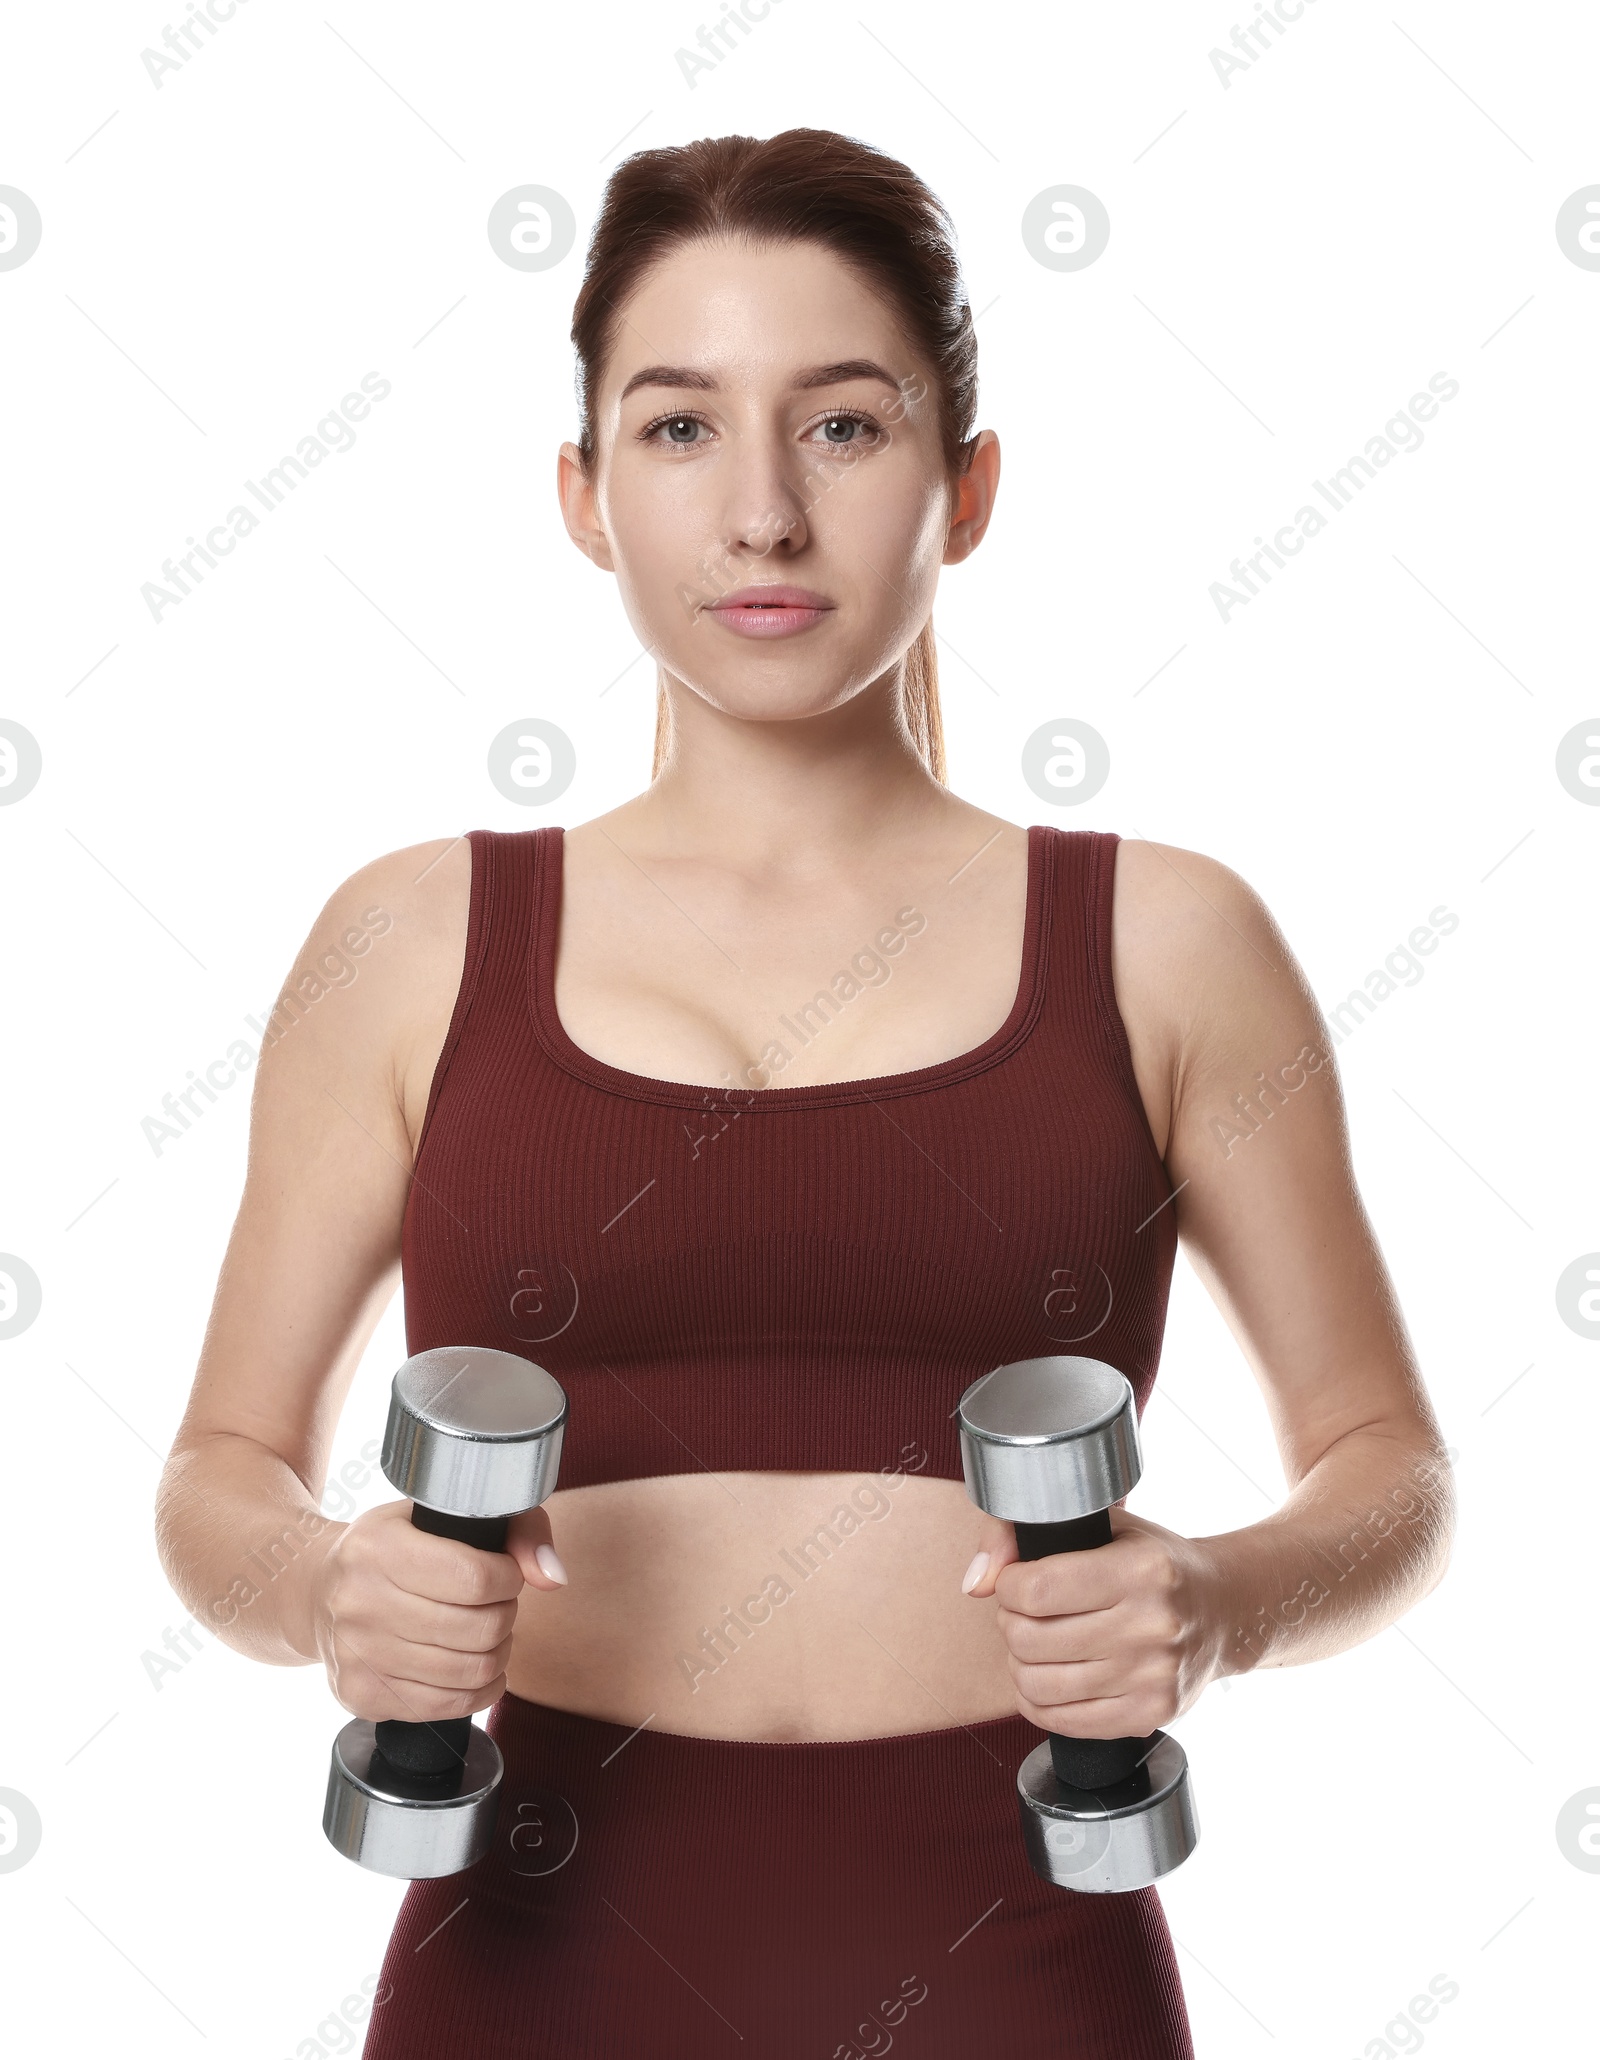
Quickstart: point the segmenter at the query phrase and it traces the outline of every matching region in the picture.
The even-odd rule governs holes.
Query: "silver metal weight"
[[[1024,1525],[1071,1525],[1106,1511],[1138,1482],[1142,1469],[1134,1394],[1124,1375],[1102,1361],[1058,1354],[1000,1366],[968,1387],[957,1406],[963,1469],[970,1499],[993,1516]],[[1061,1780],[1048,1736],[1025,1758],[1016,1780],[1025,1850],[1036,1872],[1048,1882],[1083,1893],[1127,1892],[1148,1886],[1180,1865],[1194,1849],[1200,1835],[1185,1755],[1177,1740],[1158,1730],[1143,1746],[1143,1756],[1127,1777],[1089,1789]]]
[[[1103,1362],[1083,1357],[1053,1356],[1019,1361],[997,1368],[968,1387],[958,1406],[963,1472],[971,1499],[990,1514],[1008,1521],[1056,1522],[1102,1511],[1131,1491],[1143,1472],[1132,1387],[1120,1372]]]
[[[369,1871],[406,1880],[439,1878],[463,1871],[485,1856],[494,1838],[504,1761],[494,1741],[478,1725],[471,1726],[464,1769],[442,1794],[438,1785],[410,1779],[377,1751],[374,1722],[354,1718],[341,1729],[334,1742],[322,1827],[337,1851]]]
[[[480,1347],[434,1349],[409,1358],[395,1374],[380,1464],[391,1485],[414,1500],[419,1527],[454,1536],[479,1524],[490,1540],[503,1536],[504,1519],[542,1502],[555,1487],[568,1404],[560,1385],[542,1368],[516,1354]],[[359,1717],[345,1724],[334,1741],[323,1818],[324,1833],[339,1852],[370,1871],[402,1879],[433,1879],[463,1871],[483,1857],[493,1841],[503,1767],[498,1747],[480,1727],[454,1720],[465,1737],[464,1756],[439,1775],[408,1771],[384,1756],[376,1723]],[[445,1733],[447,1726],[407,1725],[403,1730]]]
[[[1148,1886],[1180,1865],[1197,1846],[1199,1830],[1183,1747],[1169,1734],[1158,1732],[1155,1748],[1130,1780],[1092,1792],[1063,1784],[1055,1773],[1048,1737],[1025,1758],[1016,1778],[1024,1845],[1035,1871],[1052,1884],[1082,1892],[1128,1892]]]
[[[433,1510],[469,1518],[508,1516],[538,1505],[554,1490],[568,1406],[564,1391],[547,1371],[521,1356],[489,1348],[437,1348],[408,1358],[394,1376],[380,1465],[395,1489]]]

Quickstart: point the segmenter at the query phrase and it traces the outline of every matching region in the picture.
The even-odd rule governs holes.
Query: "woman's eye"
[[[818,426],[826,443],[844,448],[857,442],[865,446],[876,434],[875,426],[866,417],[849,414],[826,417]]]
[[[684,449],[692,448],[701,441],[695,431],[707,426],[701,417],[687,413],[658,417],[647,423],[636,433],[641,444]]]

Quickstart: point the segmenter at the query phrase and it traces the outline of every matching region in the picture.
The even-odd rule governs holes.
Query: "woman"
[[[1174,1955],[1156,1894],[1072,1895],[1030,1872],[1015,1819],[1014,1771],[1043,1728],[1083,1737],[1142,1735],[1182,1714],[1218,1676],[1337,1653],[1387,1625],[1438,1581],[1449,1547],[1450,1479],[1403,1322],[1351,1177],[1340,1095],[1311,992],[1261,900],[1227,867],[1180,849],[1001,821],[946,788],[929,616],[939,573],[980,543],[999,481],[996,436],[977,432],[974,334],[942,210],[905,166],[828,131],[642,152],[611,179],[575,312],[583,429],[559,460],[564,519],[660,667],[655,779],[640,797],[575,831],[475,832],[381,857],[334,892],[311,941],[378,931],[356,978],[262,1052],[247,1187],[160,1508],[164,1561],[187,1604],[240,1650],[273,1664],[323,1663],[338,1701],[360,1716],[439,1720],[485,1709],[508,1764],[497,1846],[470,1874],[409,1889],[391,1943],[368,2055],[860,2054],[904,2035],[921,2052],[1164,2060],[1192,2052]],[[1119,1508],[1111,1545],[1030,1565],[965,1495],[951,1411],[967,1383],[1000,1362],[1057,1351],[1092,1353],[1150,1394],[1179,1234],[1262,1384],[1292,1491],[1266,1522],[1192,1541]],[[401,1271],[410,1347],[497,1345],[548,1366],[572,1402],[559,1490],[493,1555],[413,1530],[403,1500],[333,1525],[316,1515],[341,1399]],[[247,1545],[288,1533],[285,1572],[245,1607],[217,1610]]]

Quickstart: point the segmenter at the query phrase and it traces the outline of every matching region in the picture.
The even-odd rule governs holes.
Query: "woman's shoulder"
[[[1208,952],[1215,952],[1226,938],[1233,948],[1254,953],[1264,965],[1281,963],[1284,951],[1282,935],[1263,897],[1243,876],[1219,858],[1183,847],[1121,834],[1116,848],[1115,895],[1119,926],[1140,958],[1193,969]]]
[[[324,1061],[378,1068],[393,1082],[413,1143],[419,1134],[433,1070],[447,1033],[464,967],[471,902],[473,854],[467,835],[456,835],[396,848],[367,861],[334,886],[308,936],[300,963],[325,985],[346,990],[337,1010],[311,1012],[325,1019],[316,1040]]]
[[[367,862],[336,885],[323,910],[319,932],[342,939],[346,930],[365,931],[379,949],[372,950],[371,969],[387,987],[409,984],[433,961],[447,961],[453,956],[459,972],[470,907],[473,859],[468,836],[456,835],[397,848]],[[359,940],[352,938],[346,948],[355,951]]]
[[[1113,904],[1117,936],[1158,971],[1174,952],[1203,951],[1216,943],[1215,926],[1221,924],[1260,944],[1279,935],[1267,905],[1250,883],[1223,861],[1202,852],[1112,830],[1115,841]],[[1086,832],[1048,824],[1059,835],[1089,843],[1106,838],[1108,832]],[[1028,834],[1016,826],[991,817],[993,825],[1016,835]]]
[[[1112,955],[1113,984],[1155,1133],[1164,1148],[1179,1095],[1221,1078],[1247,1084],[1254,1069],[1322,1041],[1324,1031],[1313,991],[1264,897],[1224,860],[1187,848],[1134,837],[1121,837],[1116,852]]]

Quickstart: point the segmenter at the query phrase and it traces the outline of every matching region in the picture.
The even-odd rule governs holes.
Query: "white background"
[[[692,89],[674,59],[710,8],[242,4],[159,91],[140,62],[163,13],[92,2],[14,15],[0,97],[0,179],[32,195],[45,224],[37,255],[1,277],[7,665],[0,710],[39,738],[44,778],[0,819],[10,966],[1,1244],[41,1276],[43,1314],[1,1350],[9,1636],[0,1778],[42,1813],[37,1857],[0,1879],[6,2017],[18,2051],[220,2052],[248,2060],[339,2050],[328,2014],[378,1967],[402,1885],[359,1873],[324,1844],[318,1815],[336,1709],[320,1671],[263,1669],[211,1641],[155,1687],[143,1657],[186,1620],[153,1552],[151,1498],[189,1384],[245,1165],[247,1082],[157,1157],[139,1126],[264,1012],[333,885],[379,852],[468,829],[588,819],[648,778],[653,684],[607,578],[576,555],[557,519],[555,449],[575,429],[569,315],[603,179],[626,150],[713,134],[833,126],[902,156],[952,208],[980,337],[981,420],[1003,439],[1004,488],[986,545],[942,584],[936,610],[953,784],[1003,815],[1155,838],[1222,858],[1266,897],[1327,1010],[1442,903],[1460,927],[1339,1049],[1359,1177],[1459,1468],[1465,1512],[1448,1580],[1401,1624],[1338,1660],[1216,1687],[1183,1723],[1204,1821],[1199,1854],[1163,1887],[1201,2055],[1357,2056],[1412,2049],[1417,2032],[1384,2029],[1440,1973],[1460,1987],[1422,2037],[1442,2057],[1578,2049],[1599,1882],[1557,1849],[1557,1809],[1599,1780],[1590,1540],[1598,1351],[1558,1317],[1556,1278],[1599,1242],[1591,1108],[1597,811],[1557,783],[1557,742],[1600,710],[1592,630],[1599,278],[1557,248],[1556,208],[1600,173],[1591,10],[1322,0],[1225,88],[1208,59],[1235,19],[1225,6],[955,9],[788,0]],[[1250,1522],[1283,1492],[1265,1413],[1237,1347],[1181,1257],[1136,1509],[1193,1534]],[[393,385],[359,432],[159,625],[139,591],[372,370]],[[1207,590],[1441,370],[1460,394],[1322,535],[1224,625]],[[577,746],[577,780],[552,810],[518,809],[485,776],[488,740],[529,715],[559,723]],[[1107,738],[1112,776],[1085,807],[1052,809],[1019,776],[1023,739],[1068,715]],[[1111,213],[1110,248],[1085,271],[1048,271],[1022,245],[1024,206],[1060,182],[1091,188]],[[568,196],[580,241],[552,271],[511,270],[484,233],[496,197],[530,181]],[[335,1467],[378,1431],[403,1335],[398,1301],[374,1338],[340,1429]]]

